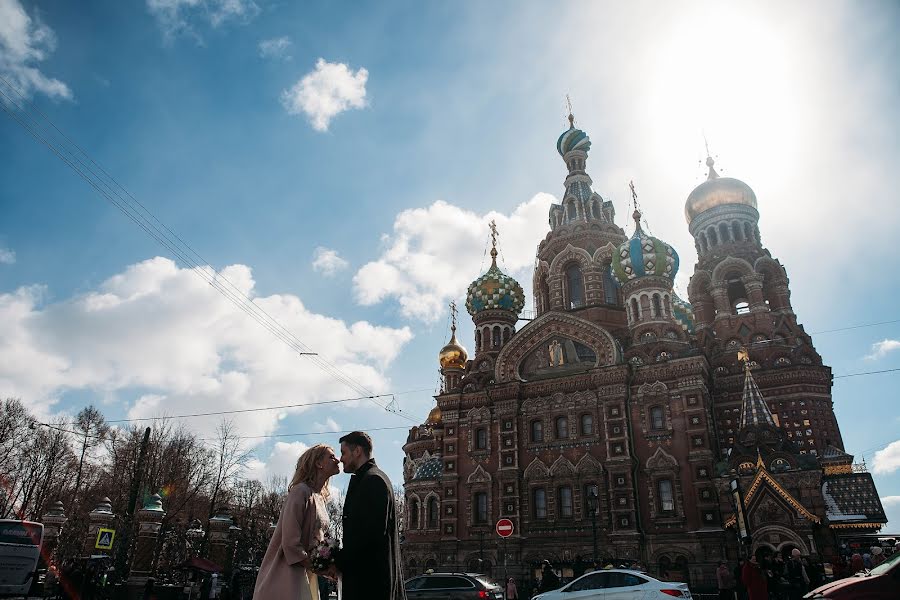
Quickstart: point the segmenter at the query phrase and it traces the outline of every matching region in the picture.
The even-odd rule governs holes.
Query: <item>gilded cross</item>
[[[451,329],[455,332],[457,325],[457,314],[458,310],[455,301],[451,301],[449,305],[451,314]]]

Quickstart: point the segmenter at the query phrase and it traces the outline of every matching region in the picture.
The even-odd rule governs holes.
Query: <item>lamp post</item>
[[[599,506],[599,500],[596,487],[592,487],[588,495],[587,501],[592,523],[593,547],[592,562],[596,565],[597,557],[597,514]]]

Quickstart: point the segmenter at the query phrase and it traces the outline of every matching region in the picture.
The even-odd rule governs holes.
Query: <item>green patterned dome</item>
[[[492,250],[492,264],[488,271],[470,284],[467,295],[466,306],[469,313],[473,316],[485,310],[496,309],[507,310],[519,314],[525,305],[525,297],[523,289],[515,279],[503,273],[496,264],[496,250]]]
[[[636,230],[631,238],[618,247],[617,255],[613,257],[612,266],[614,274],[621,284],[639,277],[650,275],[663,276],[674,280],[679,266],[679,257],[675,250],[668,244],[642,231],[639,221],[641,216],[639,211],[635,211]]]

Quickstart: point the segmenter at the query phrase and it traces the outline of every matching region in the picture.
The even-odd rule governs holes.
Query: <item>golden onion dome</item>
[[[426,424],[437,424],[441,422],[442,418],[442,414],[440,408],[436,405],[429,413],[428,417],[426,420]]]
[[[757,209],[757,199],[753,190],[745,182],[729,177],[720,177],[714,168],[714,160],[708,156],[706,163],[709,168],[708,179],[696,187],[688,196],[685,206],[685,214],[688,224],[698,215],[717,206],[728,205],[745,205]]]
[[[464,369],[468,358],[466,349],[457,341],[455,333],[455,327],[453,327],[451,339],[448,344],[443,347],[439,353],[439,361],[442,369]]]

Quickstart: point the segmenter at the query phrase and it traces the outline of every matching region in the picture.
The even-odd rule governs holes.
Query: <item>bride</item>
[[[288,487],[288,494],[275,530],[259,570],[253,597],[259,600],[273,600],[285,598],[304,600],[319,600],[318,577],[311,569],[309,552],[317,542],[322,541],[329,526],[329,520],[325,505],[328,497],[328,482],[331,476],[339,473],[339,462],[331,448],[326,445],[320,444],[310,448],[299,457],[293,477]]]

